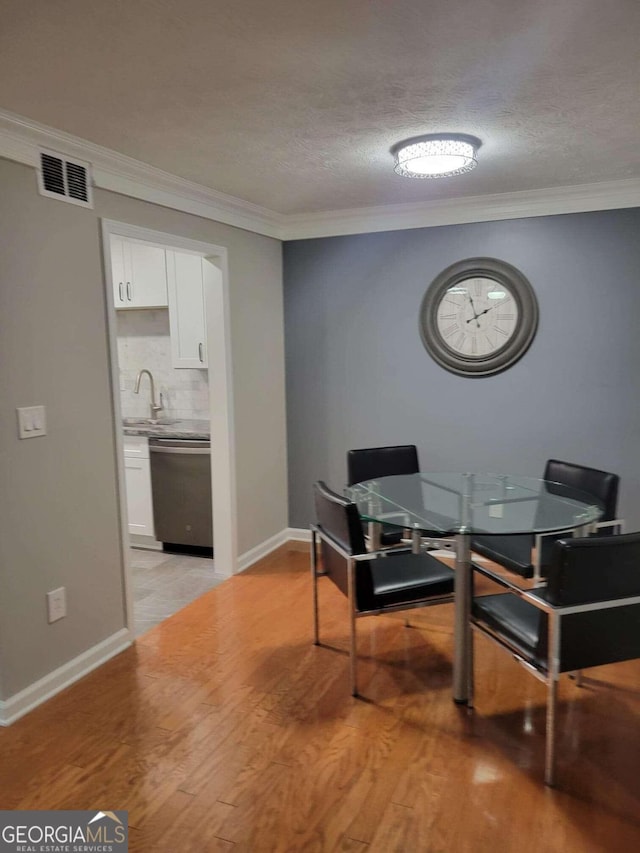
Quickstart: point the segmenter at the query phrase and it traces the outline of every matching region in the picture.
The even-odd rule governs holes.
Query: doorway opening
[[[234,574],[237,567],[237,536],[232,374],[231,368],[227,250],[223,247],[111,220],[102,220],[102,232],[111,380],[114,418],[114,428],[120,512],[122,563],[124,567],[124,588],[126,619],[129,630],[136,635],[135,590],[134,576],[142,570],[146,572],[148,582],[153,580],[153,567],[161,564],[179,576],[181,570],[172,554],[156,550],[162,547],[160,542],[149,542],[150,551],[132,550],[132,546],[140,544],[139,539],[154,539],[132,535],[127,500],[127,480],[125,470],[125,447],[123,401],[118,343],[118,315],[145,316],[145,311],[120,312],[115,309],[119,291],[114,288],[114,263],[111,252],[112,238],[144,242],[184,257],[197,258],[203,269],[203,281],[208,391],[207,410],[210,441],[212,524],[215,532],[214,552],[215,574],[218,579]],[[207,582],[197,583],[197,576],[193,588],[197,595],[204,591]],[[159,388],[150,405],[162,405]],[[206,567],[191,563],[196,575]],[[124,298],[131,296],[125,283]],[[140,369],[149,367],[141,363]]]

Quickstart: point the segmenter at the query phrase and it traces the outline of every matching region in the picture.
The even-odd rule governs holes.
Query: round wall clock
[[[472,258],[455,263],[437,276],[429,287],[422,301],[419,320],[422,342],[429,353],[441,366],[454,373],[476,377],[494,374],[511,366],[526,352],[536,332],[538,320],[538,307],[534,291],[524,275],[508,263],[493,258]]]

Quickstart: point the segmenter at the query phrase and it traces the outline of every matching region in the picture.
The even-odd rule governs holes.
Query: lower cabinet
[[[124,453],[127,503],[128,511],[128,527],[130,535],[145,536],[155,540],[154,529],[151,482],[148,439],[145,437],[124,435]]]

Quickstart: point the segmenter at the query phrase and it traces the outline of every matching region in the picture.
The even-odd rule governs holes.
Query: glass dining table
[[[369,523],[372,548],[379,547],[381,525],[408,531],[415,553],[427,547],[447,548],[455,553],[453,700],[461,704],[469,704],[469,670],[471,663],[470,615],[472,584],[471,540],[474,535],[546,534],[559,533],[569,536],[589,535],[603,513],[603,505],[592,495],[551,481],[512,474],[470,473],[418,473],[384,477],[359,483],[347,488],[346,494],[357,506],[361,519]]]

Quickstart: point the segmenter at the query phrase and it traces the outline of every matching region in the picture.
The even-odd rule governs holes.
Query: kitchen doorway
[[[235,574],[237,563],[237,528],[235,490],[235,467],[230,340],[227,251],[223,247],[111,220],[102,220],[102,231],[105,284],[116,456],[120,510],[121,540],[127,625],[133,637],[138,634],[134,610],[136,586],[133,563],[140,552],[132,556],[124,460],[123,416],[120,389],[120,369],[118,355],[118,326],[113,285],[111,247],[112,237],[141,241],[161,247],[169,251],[188,253],[200,257],[206,272],[204,276],[206,331],[206,349],[208,356],[208,395],[211,450],[211,485],[213,524],[215,535],[215,574],[218,579]],[[156,552],[158,559],[164,555],[162,551]],[[154,561],[152,550],[148,559]]]

